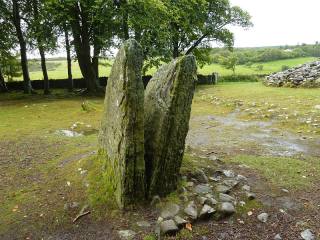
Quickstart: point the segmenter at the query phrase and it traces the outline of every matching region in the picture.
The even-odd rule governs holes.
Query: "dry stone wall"
[[[283,87],[281,86],[288,87],[306,87],[310,88],[315,87],[320,87],[320,60],[315,62],[307,63],[287,70],[269,75],[264,81],[264,84],[268,86]]]

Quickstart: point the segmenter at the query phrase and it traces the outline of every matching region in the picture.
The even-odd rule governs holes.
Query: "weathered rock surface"
[[[269,215],[266,213],[262,213],[257,216],[257,217],[260,222],[265,223],[268,221]]]
[[[187,223],[189,223],[187,221],[179,216],[175,216],[174,219],[174,220],[178,227],[182,227]]]
[[[186,208],[185,207],[184,212],[190,219],[195,220],[197,219],[198,215],[197,208],[194,202],[192,202],[194,201],[190,202]]]
[[[99,151],[100,157],[104,158],[106,168],[105,172],[107,184],[110,191],[114,193],[117,202],[120,208],[123,208],[135,201],[139,201],[145,197],[145,186],[144,182],[145,178],[144,147],[144,110],[143,106],[144,100],[144,88],[141,76],[141,72],[143,61],[143,55],[141,46],[134,40],[127,40],[120,49],[113,64],[110,77],[107,85],[103,116],[99,138]]]
[[[308,229],[304,230],[303,232],[301,232],[300,236],[301,234],[302,239],[307,240],[315,240],[316,238],[315,236],[310,229]]]
[[[118,232],[119,238],[123,240],[130,240],[134,239],[134,238],[136,234],[137,233],[131,230],[121,230],[119,231]]]
[[[161,233],[165,235],[169,235],[177,233],[179,230],[179,229],[176,224],[173,220],[167,220],[160,223],[160,229]]]
[[[194,191],[195,193],[200,194],[205,194],[212,193],[212,190],[210,186],[204,184],[200,184],[196,186],[195,185]]]
[[[215,209],[208,205],[204,205],[200,212],[199,217],[201,219],[205,219],[211,217],[216,211]]]
[[[219,210],[219,213],[223,216],[228,216],[234,214],[236,212],[235,208],[233,204],[229,202],[223,202],[219,207],[218,212]]]
[[[161,212],[160,217],[162,217],[164,219],[172,218],[179,213],[180,209],[180,206],[176,204],[172,203],[168,203],[168,205],[167,203]]]
[[[175,59],[170,63],[160,68],[151,80],[148,85],[145,92],[145,156],[147,172],[147,181],[151,195],[158,194],[161,196],[165,195],[176,189],[178,178],[178,173],[181,166],[185,145],[185,141],[189,127],[189,123],[191,107],[197,76],[196,75],[197,68],[195,58],[189,55]]]
[[[268,76],[266,78],[263,83],[268,86],[273,86],[280,87],[284,86],[291,87],[299,87],[297,86],[306,87],[320,87],[320,61],[316,61],[316,62],[307,63],[287,70],[282,72],[275,73]]]

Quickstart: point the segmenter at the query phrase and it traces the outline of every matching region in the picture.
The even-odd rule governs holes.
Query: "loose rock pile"
[[[280,72],[272,74],[266,77],[264,84],[268,86],[283,87],[281,86],[288,87],[305,87],[309,88],[320,87],[320,61],[315,61],[317,62],[308,63]]]
[[[161,208],[160,215],[157,221],[157,233],[160,235],[171,235],[176,233],[190,223],[192,224],[198,221],[213,219],[221,219],[226,218],[236,213],[236,206],[238,205],[242,206],[246,204],[245,201],[250,201],[255,198],[255,194],[250,191],[250,186],[246,185],[246,177],[236,174],[231,170],[216,170],[212,176],[206,176],[203,170],[199,169],[192,176],[184,177],[187,181],[187,183],[177,191],[179,192],[180,203],[167,203]],[[234,194],[236,190],[238,194]]]

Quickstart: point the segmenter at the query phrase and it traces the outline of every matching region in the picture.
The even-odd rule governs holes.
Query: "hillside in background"
[[[226,69],[221,62],[226,61],[232,57],[236,58],[235,74],[240,75],[264,75],[279,71],[309,62],[315,61],[320,55],[320,44],[315,44],[313,45],[281,46],[249,48],[235,48],[232,52],[224,48],[216,48],[208,50],[208,54],[211,64],[207,64],[198,68],[199,74],[209,75],[216,71],[222,76],[234,75],[232,69]],[[65,58],[53,58],[47,60],[48,75],[50,79],[62,79],[67,78],[67,63]],[[30,76],[32,80],[42,80],[42,75],[40,61],[39,59],[34,59],[29,62]],[[100,76],[109,76],[112,63],[112,60],[104,59],[100,59],[100,67],[99,65]],[[81,78],[82,76],[77,61],[72,61],[73,77],[75,78]],[[156,70],[156,68],[152,68],[146,73],[152,75]],[[14,80],[22,80],[22,76],[18,77],[14,77]]]

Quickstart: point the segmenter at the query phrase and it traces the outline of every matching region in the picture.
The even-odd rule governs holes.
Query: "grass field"
[[[284,60],[268,62],[259,64],[254,64],[250,67],[244,65],[240,65],[236,67],[236,74],[243,75],[264,74],[268,74],[274,72],[281,71],[282,66],[286,66],[293,67],[304,63],[309,62],[316,60],[316,58],[308,57],[300,58]],[[60,79],[67,78],[67,65],[66,60],[48,60],[48,65],[54,65],[54,68],[49,68],[48,74],[50,79]],[[223,67],[217,64],[212,64],[210,65],[205,65],[203,68],[199,68],[198,72],[201,74],[206,75],[212,74],[214,72],[218,72],[222,76],[231,75],[233,74],[231,70],[224,69]],[[39,65],[30,69],[30,76],[32,80],[39,80],[43,79],[39,61],[32,64],[34,65],[38,64]],[[99,70],[101,76],[109,76],[111,68],[112,61],[106,60],[102,60]],[[81,78],[82,76],[77,61],[72,61],[73,77],[75,78]],[[146,73],[152,75],[157,69],[153,68]],[[263,65],[263,70],[260,71],[256,69],[258,65]],[[23,76],[15,78],[15,80],[21,80]]]

